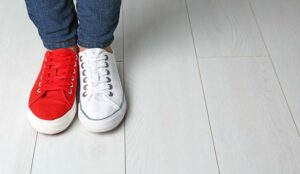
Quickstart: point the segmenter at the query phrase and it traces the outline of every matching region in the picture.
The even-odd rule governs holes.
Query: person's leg
[[[44,45],[48,50],[45,54],[44,60],[39,74],[34,84],[29,97],[28,110],[28,117],[33,128],[42,133],[53,134],[63,131],[71,124],[76,112],[76,91],[78,76],[77,44],[76,29],[78,24],[74,5],[72,0],[26,0],[27,7],[29,16],[36,26]]]
[[[60,48],[72,47],[77,45],[77,35],[76,31],[78,24],[77,17],[74,5],[72,0],[25,0],[29,17],[35,25],[37,29],[45,47],[50,50]]]
[[[81,49],[88,48],[101,48],[106,49],[111,51],[109,47],[114,39],[113,34],[118,24],[120,10],[121,0],[77,0],[77,6],[79,22],[78,35],[78,44]]]
[[[80,47],[79,59],[80,61],[80,101],[78,115],[81,122],[87,129],[93,132],[101,132],[108,131],[116,127],[122,120],[126,111],[126,103],[115,59],[110,46],[114,38],[113,34],[118,23],[121,0],[77,0],[77,5],[79,22],[78,35],[78,43]]]

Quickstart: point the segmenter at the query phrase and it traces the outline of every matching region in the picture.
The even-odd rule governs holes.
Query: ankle
[[[106,51],[110,53],[114,53],[113,52],[111,45],[110,45],[104,49],[106,50]]]
[[[79,51],[79,49],[77,45],[75,46],[69,47],[69,50],[70,48],[73,52],[78,53]]]

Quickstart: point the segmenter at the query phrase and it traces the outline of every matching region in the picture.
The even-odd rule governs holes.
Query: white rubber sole
[[[40,133],[47,134],[56,134],[61,132],[68,128],[75,116],[77,107],[76,100],[75,100],[73,105],[71,109],[65,115],[58,119],[52,120],[44,120],[39,118],[31,112],[31,111],[28,107],[28,118],[30,123],[34,129]]]
[[[89,118],[85,116],[85,115],[81,110],[79,105],[78,107],[78,115],[79,119],[82,124],[88,131],[98,133],[102,132],[106,132],[112,130],[118,126],[124,118],[127,108],[126,100],[124,100],[124,102],[121,108],[115,113],[107,118],[99,120],[97,120],[89,119]]]

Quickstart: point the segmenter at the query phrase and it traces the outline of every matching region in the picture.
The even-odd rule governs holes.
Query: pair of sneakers
[[[47,51],[39,74],[31,91],[29,99],[28,117],[31,124],[34,129],[41,133],[48,134],[55,134],[64,131],[71,123],[76,113],[77,109],[76,96],[77,93],[78,75],[80,80],[80,91],[78,109],[78,116],[80,121],[89,131],[96,132],[103,132],[111,130],[119,125],[123,118],[126,112],[126,102],[114,55],[103,49],[97,48],[88,49],[79,53],[79,55],[73,51],[67,48],[62,48],[51,51]]]

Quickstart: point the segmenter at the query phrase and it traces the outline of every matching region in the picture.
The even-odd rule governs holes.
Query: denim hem
[[[92,42],[94,43],[90,42],[87,42],[80,39],[77,41],[79,46],[81,47],[88,48],[100,48],[104,49],[108,47],[108,46],[112,44],[113,40],[111,40],[107,42],[104,43],[100,42]]]
[[[52,42],[54,43],[48,42],[43,42],[43,43],[45,47],[45,48],[50,49],[66,48],[67,47],[76,46],[77,44],[77,38],[73,38],[66,41],[58,42]]]

